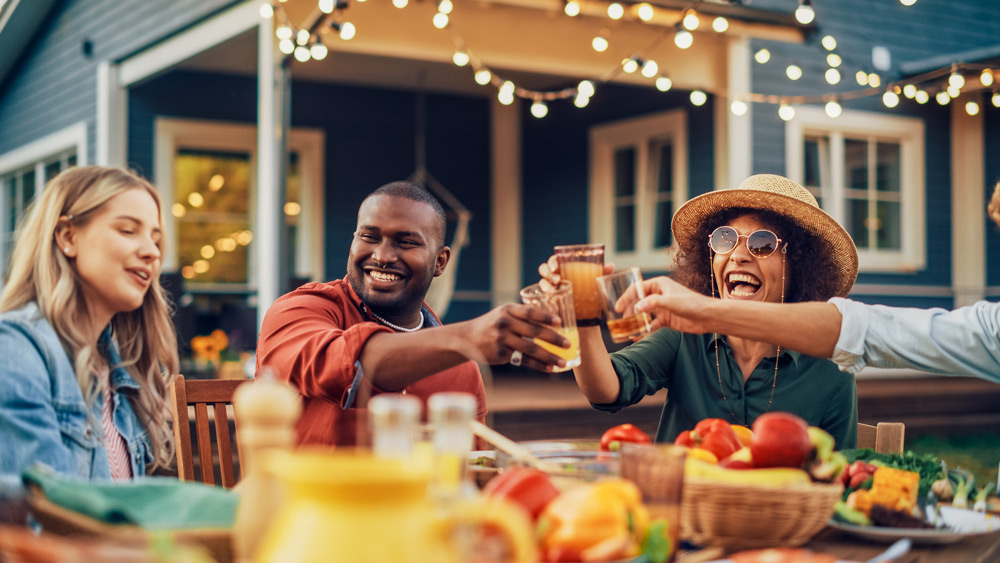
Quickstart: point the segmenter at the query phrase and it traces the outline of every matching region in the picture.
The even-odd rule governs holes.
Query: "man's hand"
[[[509,361],[513,352],[518,351],[523,354],[521,365],[544,371],[553,366],[565,367],[565,360],[545,350],[532,341],[537,337],[560,347],[569,347],[570,341],[552,329],[560,324],[558,317],[543,311],[521,304],[504,304],[477,318],[467,321],[469,330],[465,333],[467,338],[485,357],[490,364],[503,364]]]
[[[552,255],[549,259],[538,267],[538,272],[541,278],[539,283],[544,291],[551,291],[554,287],[558,286],[562,278],[559,272],[559,264],[556,256]],[[614,263],[605,263],[603,274],[607,275],[614,272]]]
[[[646,312],[654,316],[653,331],[665,327],[684,332],[697,334],[712,332],[707,323],[712,319],[707,312],[710,306],[717,303],[716,300],[696,292],[664,276],[660,276],[643,281],[646,297],[636,304],[636,310]]]

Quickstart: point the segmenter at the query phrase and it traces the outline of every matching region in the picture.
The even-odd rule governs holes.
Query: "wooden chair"
[[[233,395],[237,387],[250,380],[223,379],[219,380],[187,380],[179,374],[171,387],[175,439],[177,454],[178,478],[183,481],[200,481],[207,484],[216,484],[209,413],[209,406],[212,407],[221,481],[222,487],[229,488],[235,486],[234,461],[226,405],[231,405]],[[195,474],[191,430],[189,419],[189,405],[193,405],[195,412],[195,424],[200,474],[200,478]],[[242,468],[242,454],[237,446],[237,453]]]
[[[904,438],[905,430],[904,423],[880,422],[875,425],[858,423],[858,448],[869,448],[881,453],[893,453],[902,454],[904,447]]]

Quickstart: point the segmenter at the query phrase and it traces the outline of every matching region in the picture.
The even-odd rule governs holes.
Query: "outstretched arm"
[[[767,342],[811,356],[827,358],[832,356],[840,334],[842,318],[836,306],[823,302],[815,302],[782,304],[712,298],[693,291],[666,277],[657,277],[643,282],[647,296],[636,304],[636,309],[650,313],[655,317],[654,329],[665,327],[688,333],[718,333]]]

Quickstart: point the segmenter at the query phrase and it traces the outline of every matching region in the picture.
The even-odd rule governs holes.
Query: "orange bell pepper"
[[[542,560],[547,562],[572,560],[579,561],[604,561],[636,557],[641,552],[641,545],[649,523],[648,511],[642,504],[640,492],[634,483],[623,479],[611,478],[574,488],[562,493],[544,508],[539,518],[539,531]]]

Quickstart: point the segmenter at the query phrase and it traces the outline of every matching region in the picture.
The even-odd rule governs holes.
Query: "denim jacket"
[[[23,471],[32,464],[42,462],[63,475],[84,480],[107,480],[111,478],[109,462],[100,425],[103,396],[99,394],[89,407],[76,377],[72,362],[53,328],[33,302],[20,309],[0,314],[0,452],[0,485],[17,487]],[[111,367],[113,422],[125,441],[134,478],[144,475],[146,464],[153,460],[148,434],[133,409],[128,395],[136,396],[140,387],[124,368],[120,367],[121,357],[112,339],[110,325],[100,336],[98,349]]]

